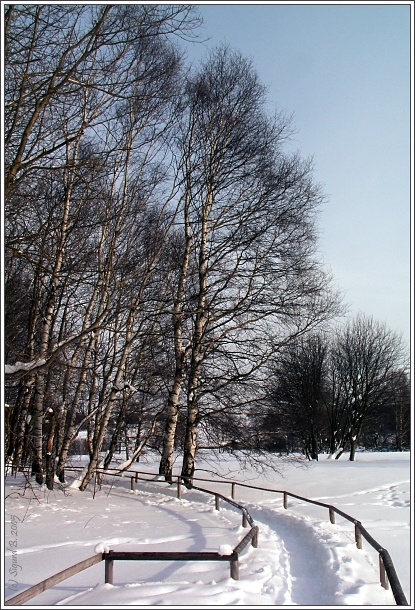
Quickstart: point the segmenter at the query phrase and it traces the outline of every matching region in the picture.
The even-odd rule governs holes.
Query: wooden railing
[[[318,501],[306,498],[285,490],[279,490],[245,484],[241,482],[224,479],[210,479],[194,477],[187,482],[187,486],[193,489],[213,494],[231,504],[235,497],[236,486],[273,493],[277,493],[283,495],[283,508],[288,509],[288,497],[292,497],[304,502],[326,508],[329,513],[330,522],[335,524],[335,513],[354,524],[355,543],[358,549],[362,549],[362,537],[368,542],[370,546],[378,552],[379,564],[379,577],[381,586],[386,589],[390,587],[397,605],[409,605],[407,601],[390,555],[388,551],[375,540],[364,527],[361,522],[334,506]],[[231,484],[231,500],[225,496],[194,486],[193,481],[207,482],[217,484]],[[139,480],[165,483],[164,479],[144,479],[138,475],[157,476],[151,473],[133,470],[126,470],[121,474],[111,473],[115,476],[131,476],[131,490],[135,490],[135,482]],[[182,476],[173,477],[177,482],[177,497],[181,498],[181,485],[186,482]],[[246,526],[247,520],[243,516],[243,525]],[[98,471],[98,477],[106,471]],[[219,507],[217,498],[215,506]]]
[[[285,490],[279,490],[255,486],[236,481],[199,478],[194,477],[186,482],[181,476],[174,477],[177,487],[177,498],[181,499],[181,487],[183,483],[189,488],[215,496],[215,509],[220,510],[220,499],[242,511],[242,526],[251,525],[251,529],[241,541],[233,550],[232,554],[223,556],[216,553],[196,553],[192,552],[178,553],[142,553],[109,551],[79,563],[8,600],[5,605],[19,605],[21,597],[33,590],[37,590],[24,601],[26,601],[65,579],[90,566],[80,567],[86,562],[98,557],[93,564],[106,559],[105,582],[112,583],[114,560],[197,560],[230,561],[231,577],[237,580],[239,576],[239,554],[250,542],[255,548],[258,544],[258,529],[247,509],[234,501],[236,486],[273,493],[277,493],[283,495],[283,508],[288,509],[288,497],[292,497],[304,502],[328,509],[330,522],[335,524],[335,513],[354,524],[355,541],[358,549],[362,549],[362,537],[378,552],[380,581],[381,586],[388,590],[390,584],[396,605],[409,605],[407,601],[398,577],[392,560],[388,551],[384,548],[372,537],[358,520],[332,505],[303,497]],[[138,475],[157,477],[160,475],[133,470],[126,470],[122,472],[105,471],[101,469],[97,469],[95,476],[99,484],[103,475],[107,475],[119,477],[130,477],[130,490],[135,491],[135,484],[138,480],[156,483],[167,483],[163,478],[143,478]],[[217,484],[231,484],[231,498],[210,490],[195,486],[192,481],[202,481]],[[80,471],[81,467],[69,467],[65,470]],[[60,577],[66,572],[77,569],[67,576]],[[49,581],[53,583],[45,586]],[[51,581],[59,577],[59,580]]]
[[[252,526],[250,530],[232,551],[230,555],[223,555],[213,552],[123,552],[109,551],[105,556],[106,565],[105,582],[113,585],[113,564],[114,560],[135,560],[208,561],[229,561],[230,565],[230,577],[235,580],[239,580],[239,555],[250,542],[255,549],[258,545],[258,528],[255,524],[248,510],[227,497],[209,490],[191,485],[192,489],[200,492],[209,494],[215,496],[215,510],[220,510],[220,501],[221,499],[234,507],[242,513],[242,527]],[[157,482],[166,483],[166,481],[158,479],[143,479],[138,476],[139,472],[135,471],[128,471],[135,473],[130,478],[131,491],[135,491],[135,482],[138,480],[152,482]],[[181,499],[181,477],[177,477],[177,497]]]
[[[232,550],[230,554],[222,555],[216,552],[208,552],[204,551],[198,552],[191,551],[179,552],[170,551],[166,552],[150,552],[118,551],[111,550],[103,553],[98,553],[50,577],[9,599],[5,602],[5,606],[21,605],[59,583],[92,566],[104,560],[105,564],[105,583],[113,584],[114,572],[114,561],[118,560],[139,561],[226,561],[230,563],[230,577],[235,580],[239,580],[239,555],[250,542],[255,549],[258,545],[258,529],[247,509],[226,497],[206,489],[193,487],[195,490],[215,496],[215,509],[220,511],[220,498],[240,511],[242,515],[242,527],[252,526],[249,531]],[[135,473],[131,477],[131,489],[134,490],[136,480],[154,482],[154,479],[139,479],[137,471],[131,471]],[[181,488],[181,483],[178,478],[177,494],[180,498]],[[96,471],[96,477],[102,478],[104,471]],[[114,474],[114,476],[124,476],[121,474]],[[166,482],[157,479],[156,482]]]
[[[208,481],[212,483],[231,483],[231,497],[235,498],[235,486],[238,485],[245,488],[274,493],[278,493],[283,495],[283,505],[286,510],[288,507],[288,497],[292,497],[304,502],[323,507],[328,509],[330,522],[335,524],[335,514],[339,515],[350,522],[354,524],[355,541],[358,549],[362,549],[362,537],[379,553],[379,569],[380,583],[383,588],[387,589],[391,588],[395,601],[397,605],[409,605],[407,601],[390,555],[388,551],[379,544],[368,532],[364,527],[361,522],[334,506],[314,500],[309,499],[284,490],[278,490],[260,487],[233,481],[217,480],[195,478],[192,480],[204,481]]]

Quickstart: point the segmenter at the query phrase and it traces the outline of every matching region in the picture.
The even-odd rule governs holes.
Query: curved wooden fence
[[[288,497],[292,497],[309,504],[313,504],[328,509],[330,522],[335,524],[335,513],[354,524],[355,540],[358,549],[362,549],[362,536],[379,554],[379,564],[380,584],[386,589],[390,587],[397,605],[409,605],[407,601],[398,577],[392,560],[388,551],[384,548],[372,537],[358,520],[332,505],[303,497],[285,490],[279,490],[250,485],[241,482],[224,479],[217,480],[193,477],[192,481],[185,481],[182,476],[173,477],[177,485],[177,497],[181,499],[181,485],[185,484],[188,488],[215,496],[215,509],[220,510],[220,499],[234,507],[242,513],[242,523],[243,527],[251,526],[250,530],[233,550],[232,554],[223,556],[216,553],[196,552],[181,553],[167,552],[169,553],[121,552],[111,551],[96,555],[59,573],[6,601],[4,605],[19,605],[40,594],[45,590],[100,561],[105,560],[105,582],[113,583],[113,561],[118,560],[194,560],[229,561],[232,579],[239,579],[239,553],[251,542],[252,546],[257,547],[258,543],[258,529],[247,509],[235,502],[235,492],[236,486],[267,492],[282,494],[284,508],[288,509]],[[115,477],[130,478],[130,487],[133,492],[137,481],[168,484],[173,484],[166,481],[157,474],[128,469],[121,472],[97,469],[95,476],[96,481],[101,484],[103,474]],[[231,484],[231,498],[210,490],[193,485],[193,481],[200,481],[218,484]],[[69,467],[65,470],[80,471],[82,467]],[[144,478],[138,475],[152,476],[157,478]]]
[[[256,490],[274,493],[278,493],[283,495],[283,505],[286,510],[288,507],[288,497],[292,497],[307,503],[313,504],[328,509],[330,522],[335,524],[335,514],[339,515],[355,525],[355,541],[358,549],[362,549],[362,537],[379,553],[379,565],[380,583],[385,589],[389,589],[389,583],[397,605],[409,605],[407,601],[398,577],[392,560],[388,551],[384,548],[369,534],[360,521],[351,516],[332,505],[306,498],[284,490],[277,490],[255,486],[238,482],[231,482],[232,488],[231,494],[233,498],[235,494],[235,485]],[[217,483],[229,483],[229,481],[204,479],[194,479],[192,480],[207,481]]]
[[[383,588],[387,589],[391,588],[395,601],[397,605],[409,605],[407,601],[390,555],[388,551],[375,540],[364,527],[361,522],[334,506],[321,502],[303,497],[285,490],[279,490],[256,486],[251,485],[236,481],[218,479],[220,480],[193,477],[192,482],[188,481],[187,485],[192,488],[214,494],[213,492],[194,486],[193,481],[198,481],[219,484],[231,484],[231,498],[234,499],[236,486],[268,492],[281,494],[283,497],[283,505],[286,510],[288,507],[288,497],[292,497],[309,504],[313,504],[328,509],[330,522],[335,524],[335,514],[337,514],[350,522],[354,524],[355,541],[358,549],[362,549],[362,537],[378,552],[379,560],[379,571],[380,583]],[[132,470],[125,470],[121,476],[125,476],[124,472],[131,477],[131,489],[134,489],[134,480],[149,480],[137,477],[138,475],[159,476],[145,472]],[[186,484],[182,476],[173,477],[177,480],[178,498],[180,498],[180,487],[182,482]],[[158,482],[161,479],[150,479],[154,482]],[[225,499],[225,495],[220,497]]]
[[[193,487],[195,490],[215,496],[215,509],[220,511],[220,500],[224,500],[242,513],[242,527],[250,525],[250,529],[232,550],[230,554],[222,555],[216,552],[209,552],[205,551],[197,552],[192,551],[178,552],[171,551],[165,552],[142,552],[109,550],[108,552],[98,553],[46,579],[4,602],[6,606],[21,605],[59,583],[100,562],[105,560],[105,583],[113,584],[114,576],[114,561],[135,561],[222,561],[229,562],[230,568],[230,577],[235,580],[239,580],[239,556],[249,543],[256,549],[258,545],[258,528],[247,509],[226,496],[198,487]],[[135,474],[131,478],[131,489],[134,490],[136,480],[167,483],[159,479],[147,479],[139,478],[137,471],[130,471]],[[108,473],[104,471],[96,471],[96,478],[101,479],[102,475]],[[177,491],[178,498],[181,493],[181,481],[178,480]],[[123,476],[123,474],[110,473],[114,476]]]

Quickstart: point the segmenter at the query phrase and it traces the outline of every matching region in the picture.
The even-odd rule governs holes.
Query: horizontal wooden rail
[[[215,552],[180,551],[182,552],[170,551],[135,552],[133,551],[115,551],[111,550],[106,553],[103,553],[105,560],[112,560],[135,561],[139,560],[154,561],[228,561],[236,558],[232,555],[221,555]]]
[[[104,559],[103,554],[99,553],[76,564],[48,578],[17,595],[5,601],[5,605],[21,605],[27,601],[40,594],[46,590],[80,572],[100,562]]]
[[[231,499],[227,497],[207,489],[201,488],[196,486],[192,486],[192,490],[200,491],[201,492],[216,496],[215,497],[215,506],[219,506],[216,499],[221,499],[232,506],[241,511],[242,515],[243,521],[242,523],[243,527],[247,527],[247,524],[254,526],[254,521],[246,508],[240,505]]]
[[[233,550],[231,554],[226,555],[222,555],[216,552],[198,552],[190,551],[178,552],[170,551],[164,552],[160,551],[150,552],[137,552],[115,551],[111,550],[103,555],[105,562],[105,583],[113,584],[113,562],[117,560],[128,561],[222,561],[227,561],[230,565],[230,577],[238,581],[239,577],[238,563],[239,557],[238,553]]]
[[[233,550],[233,551],[237,553],[241,553],[244,548],[251,542],[253,547],[257,549],[258,543],[258,533],[259,531],[257,526],[253,526],[249,532],[245,536]]]

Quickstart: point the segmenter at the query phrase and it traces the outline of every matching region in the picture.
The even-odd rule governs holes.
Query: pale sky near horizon
[[[344,295],[344,302],[350,305],[349,316],[361,312],[387,324],[389,328],[401,334],[408,345],[410,340],[411,175],[410,162],[411,138],[410,127],[411,105],[411,3],[389,4],[235,3],[195,3],[204,19],[203,34],[211,39],[200,45],[187,47],[189,60],[196,60],[223,41],[252,59],[262,82],[267,86],[270,112],[277,108],[291,115],[296,132],[291,145],[305,157],[314,156],[315,181],[321,183],[328,200],[322,208],[319,221],[321,253],[326,267],[330,268],[337,286]]]

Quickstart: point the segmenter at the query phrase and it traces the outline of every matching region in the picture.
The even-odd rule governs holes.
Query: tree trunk
[[[31,475],[35,477],[36,482],[40,485],[42,485],[44,480],[43,459],[43,412],[44,384],[43,373],[39,373],[37,377],[35,392],[35,401],[32,418],[32,449],[33,453]]]
[[[65,480],[65,475],[64,470],[70,446],[74,432],[76,415],[78,406],[85,384],[86,377],[92,349],[96,342],[95,338],[91,337],[87,351],[84,360],[76,391],[71,404],[67,426],[66,423],[67,407],[62,409],[60,427],[58,431],[58,448],[59,456],[56,471],[59,481],[63,483]],[[75,365],[77,358],[73,358],[71,366]]]
[[[136,308],[138,304],[131,308],[126,325],[126,329],[124,345],[113,384],[103,416],[99,422],[94,437],[94,444],[91,458],[85,475],[79,488],[82,492],[85,489],[96,470],[102,445],[117,396],[125,369],[126,363],[132,347],[133,327],[136,315]]]
[[[176,388],[176,383],[168,402],[168,417],[163,439],[163,447],[162,454],[159,466],[159,474],[164,476],[166,481],[171,482],[172,480],[172,475],[174,451],[175,437],[177,425],[179,409],[178,404],[178,396]]]
[[[65,197],[62,203],[62,217],[60,221],[58,244],[56,249],[54,266],[51,276],[42,330],[39,357],[44,359],[49,351],[54,321],[54,313],[62,266],[64,261],[70,211],[72,191],[75,175],[73,171],[69,169],[63,180],[65,188]],[[35,399],[33,413],[33,460],[32,473],[36,476],[36,483],[43,484],[43,479],[43,405],[45,393],[45,374],[41,372],[36,376],[35,391]],[[80,143],[83,137],[83,132],[81,129],[72,151],[72,143],[66,143],[66,155],[68,167],[72,166],[77,160]]]
[[[64,470],[70,446],[74,432],[74,427],[78,405],[85,385],[86,379],[90,364],[92,351],[96,347],[99,335],[99,331],[97,331],[90,336],[84,357],[80,374],[75,394],[70,408],[68,421],[66,426],[68,406],[64,405],[62,409],[60,426],[58,430],[57,452],[59,456],[57,467],[57,475],[62,483],[66,480]],[[83,324],[83,330],[87,327],[90,322],[93,308],[100,290],[103,294],[98,308],[97,319],[102,315],[105,308],[106,300],[106,289],[103,291],[104,281],[98,280],[90,300]],[[82,349],[85,344],[85,340],[83,338],[73,354],[70,365],[70,369],[73,369],[76,365]],[[99,252],[101,255],[104,237],[106,232],[105,226],[102,231],[101,240],[99,246]]]
[[[167,420],[163,440],[163,449],[159,467],[159,474],[164,475],[166,481],[172,481],[172,476],[173,462],[175,438],[179,411],[179,399],[184,376],[184,367],[187,354],[187,350],[183,348],[182,330],[183,318],[183,300],[185,292],[185,287],[188,273],[190,256],[192,243],[192,234],[189,217],[190,195],[191,184],[190,186],[189,157],[186,158],[187,168],[187,173],[186,177],[187,185],[185,197],[184,214],[185,236],[185,246],[181,264],[177,290],[172,317],[174,333],[175,359],[175,372],[172,390],[170,390],[167,409]]]
[[[356,450],[357,441],[353,436],[350,440],[350,454],[349,461],[353,461],[355,460],[355,456]]]
[[[184,362],[185,354],[182,352],[176,360],[177,361],[173,388],[169,395],[168,404],[168,416],[163,439],[163,450],[159,468],[159,474],[164,476],[166,481],[172,482],[172,475],[175,440],[179,410],[179,398],[182,386],[184,374]]]
[[[127,403],[123,400],[117,419],[114,431],[112,435],[108,450],[105,458],[103,466],[104,470],[108,469],[112,460],[115,451],[119,442],[120,435],[125,418],[125,414]],[[127,434],[125,430],[126,454],[127,461],[128,459]]]
[[[27,424],[29,409],[29,405],[32,397],[33,377],[31,376],[24,386],[24,391],[21,403],[16,405],[16,409],[18,409],[18,422],[15,431],[13,446],[11,449],[13,450],[13,464],[17,469],[21,466],[23,450],[25,444],[27,431]]]
[[[318,461],[318,445],[314,431],[312,431],[311,436],[311,458]]]
[[[199,288],[198,303],[193,340],[191,363],[188,384],[188,410],[185,437],[182,471],[182,476],[186,484],[190,484],[194,474],[195,466],[194,464],[197,445],[196,436],[199,411],[197,391],[202,363],[202,343],[206,325],[206,304],[207,282],[207,251],[208,223],[213,201],[213,193],[210,189],[206,196],[202,212],[201,238],[199,248],[198,274],[199,280]]]
[[[46,446],[45,467],[46,485],[49,490],[53,490],[54,485],[55,467],[55,461],[54,442],[57,425],[57,419],[54,413],[52,413],[52,419],[49,433]]]
[[[114,404],[116,393],[114,390],[110,396],[103,416],[99,424],[99,430],[94,440],[94,444],[91,457],[85,474],[79,487],[80,491],[84,491],[93,476],[98,465],[102,444],[106,433],[108,424]]]
[[[195,469],[195,458],[197,446],[197,437],[198,409],[197,398],[194,396],[190,401],[189,399],[184,447],[183,460],[181,475],[186,485],[191,487]]]

